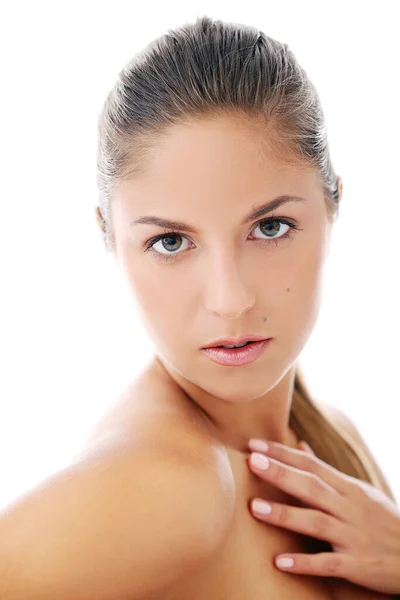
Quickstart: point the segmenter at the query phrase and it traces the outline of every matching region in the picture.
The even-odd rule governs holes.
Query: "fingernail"
[[[252,507],[253,511],[260,514],[265,515],[270,513],[272,509],[271,505],[263,500],[259,499],[256,499],[252,501]]]
[[[265,470],[269,467],[269,462],[268,458],[261,454],[257,453],[252,453],[250,459],[252,466],[256,467],[258,469]]]
[[[292,558],[286,557],[280,557],[282,558],[277,558],[276,563],[278,567],[291,567],[294,565],[294,561]]]
[[[252,438],[249,441],[249,446],[251,450],[256,451],[263,452],[267,452],[269,447],[267,443],[263,440]]]

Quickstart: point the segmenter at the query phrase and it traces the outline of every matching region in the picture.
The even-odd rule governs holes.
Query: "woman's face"
[[[199,121],[190,126],[174,126],[154,152],[144,175],[137,179],[120,183],[113,198],[112,210],[117,258],[130,286],[144,324],[161,360],[180,375],[214,395],[232,401],[259,395],[279,381],[295,361],[312,332],[320,306],[321,278],[324,262],[328,249],[331,224],[328,220],[322,186],[314,171],[278,161],[265,144],[260,152],[260,128],[239,126],[228,116],[215,121]],[[259,360],[245,366],[233,368],[217,365],[201,352],[201,348],[217,338],[241,336],[251,334],[275,338]],[[257,207],[283,195],[294,195],[305,200],[287,202],[269,213],[247,220]],[[145,217],[166,219],[186,224],[192,231],[176,226],[164,228],[156,224],[131,223]],[[165,237],[155,241],[163,233]]]

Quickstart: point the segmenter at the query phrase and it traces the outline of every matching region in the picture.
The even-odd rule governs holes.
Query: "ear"
[[[95,207],[95,214],[97,223],[101,230],[103,231],[103,220],[99,207]]]
[[[343,188],[343,184],[342,179],[340,176],[337,176],[338,189],[339,193],[338,201],[340,202],[342,197]]]
[[[330,222],[327,226],[327,235],[326,244],[325,259],[329,256],[330,250],[331,240],[332,230],[334,223],[335,222]],[[340,204],[342,196],[343,188],[343,184],[341,176],[337,176],[338,194],[338,203]]]

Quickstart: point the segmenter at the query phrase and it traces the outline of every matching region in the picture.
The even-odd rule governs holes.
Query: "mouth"
[[[261,336],[251,335],[247,335],[237,339],[230,338],[215,340],[217,341],[211,343],[201,349],[221,348],[228,349],[233,349],[242,348],[252,344],[267,340],[272,338],[266,338]]]
[[[236,345],[226,345],[212,346],[215,348],[234,349],[237,349],[245,347],[256,342],[252,341],[250,341],[243,344],[235,346]]]
[[[224,366],[237,367],[246,365],[254,362],[260,358],[272,342],[272,337],[255,341],[249,341],[238,347],[236,346],[227,348],[225,345],[216,346],[202,349],[201,352],[214,362]]]

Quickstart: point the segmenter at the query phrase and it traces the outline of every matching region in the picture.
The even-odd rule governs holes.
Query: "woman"
[[[9,598],[22,589],[26,598],[156,598],[160,600],[266,599],[380,598],[394,596],[396,589],[357,584],[340,576],[319,576],[282,572],[273,563],[279,553],[334,553],[329,536],[309,535],[254,518],[248,502],[256,497],[300,509],[308,503],[248,465],[250,437],[284,445],[292,460],[305,460],[301,440],[307,441],[320,461],[344,474],[340,482],[363,481],[382,491],[394,507],[394,497],[366,446],[343,414],[310,399],[295,362],[313,330],[320,305],[322,275],[333,223],[338,214],[343,185],[331,164],[323,114],[316,90],[286,44],[282,44],[249,26],[227,24],[204,17],[156,40],[122,70],[105,103],[99,122],[98,175],[100,198],[96,214],[106,244],[129,282],[135,302],[157,350],[155,357],[132,382],[110,412],[99,423],[78,461],[13,508],[0,524],[5,558],[17,547],[16,538],[27,540],[28,523],[38,535],[35,553],[23,552],[20,543],[17,566],[7,562]]]

